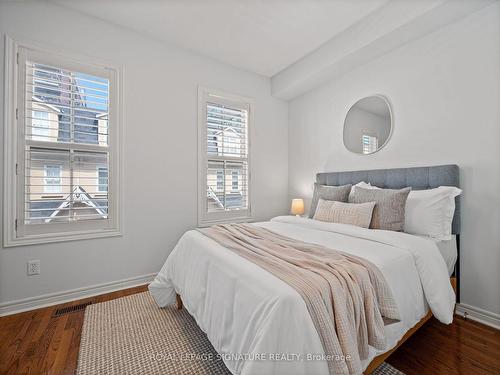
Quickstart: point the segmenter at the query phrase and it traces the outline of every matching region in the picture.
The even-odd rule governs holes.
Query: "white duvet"
[[[305,304],[299,294],[290,286],[261,268],[220,245],[197,231],[192,230],[185,233],[171,253],[155,280],[149,285],[149,290],[160,307],[175,303],[176,292],[182,296],[184,306],[195,319],[233,374],[328,374],[327,364],[322,358],[324,351]],[[269,221],[255,224],[291,238],[322,245],[366,258],[381,270],[392,290],[402,318],[401,322],[386,326],[387,351],[396,345],[400,338],[426,314],[429,307],[437,319],[446,324],[452,323],[455,296],[449,281],[446,264],[435,243],[431,240],[399,232],[365,229],[348,225],[328,223],[290,216],[280,216]],[[365,368],[373,357],[381,353],[372,348],[369,358],[363,364]]]

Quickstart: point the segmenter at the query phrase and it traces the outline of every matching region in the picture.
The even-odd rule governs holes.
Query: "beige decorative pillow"
[[[396,231],[401,231],[404,229],[405,217],[405,208],[407,197],[411,190],[410,187],[398,190],[390,189],[367,189],[355,186],[349,197],[349,203],[355,203],[376,202],[371,221],[370,228],[375,229],[380,229]]]
[[[317,220],[321,221],[354,225],[359,227],[368,228],[372,219],[372,213],[376,203],[372,202],[362,203],[358,204],[354,203],[346,203],[335,201],[330,201],[319,199],[315,214],[313,218]]]

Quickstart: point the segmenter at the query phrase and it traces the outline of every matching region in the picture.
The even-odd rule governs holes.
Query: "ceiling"
[[[314,50],[387,2],[386,0],[207,0],[79,0],[52,0],[58,4],[136,31],[154,39],[170,43],[246,70],[270,77],[274,75]]]

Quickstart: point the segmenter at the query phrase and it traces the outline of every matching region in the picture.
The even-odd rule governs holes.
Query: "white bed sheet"
[[[435,242],[437,246],[440,253],[445,261],[448,271],[449,277],[453,274],[458,256],[457,246],[456,239],[456,235],[452,235],[452,238],[449,240],[443,240],[433,239],[426,236],[420,236],[426,238],[427,238]]]
[[[235,254],[197,231],[188,231],[179,241],[149,289],[159,306],[165,306],[174,303],[176,292],[182,295],[184,305],[207,336],[231,372],[238,374],[328,374],[327,363],[321,360],[309,360],[308,353],[320,355],[325,353],[304,302],[298,293],[287,284],[249,261]],[[320,244],[366,258],[380,268],[392,290],[402,318],[401,322],[386,326],[387,351],[394,347],[407,330],[414,326],[427,313],[429,305],[438,319],[445,323],[452,321],[455,294],[450,285],[445,262],[433,241],[399,232],[375,231],[346,225],[318,222],[314,220],[287,216],[256,224],[295,239]],[[381,353],[371,348],[369,358],[363,362],[365,368],[374,356]],[[281,360],[269,360],[272,353],[289,355]]]

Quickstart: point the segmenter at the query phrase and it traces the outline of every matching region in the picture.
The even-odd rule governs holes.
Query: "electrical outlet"
[[[40,260],[29,260],[27,264],[27,272],[28,276],[41,274],[40,273]]]

